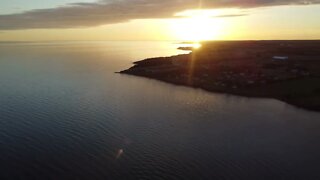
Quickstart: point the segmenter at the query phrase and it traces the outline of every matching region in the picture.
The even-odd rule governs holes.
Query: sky
[[[257,40],[280,39],[320,39],[320,0],[44,0],[0,0],[0,41],[80,41],[113,40],[190,40],[194,41],[207,40],[246,40],[250,39]]]

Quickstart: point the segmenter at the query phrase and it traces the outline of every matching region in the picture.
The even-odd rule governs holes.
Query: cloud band
[[[243,8],[251,8],[268,6],[289,5],[293,4],[300,5],[319,4],[320,0],[250,0],[101,0],[94,3],[75,3],[60,7],[55,8],[34,10],[16,14],[4,15],[0,15],[0,30],[32,29],[39,28],[73,28],[88,27],[125,22],[134,19],[167,18],[172,18],[175,13],[181,11],[189,9],[195,9],[200,7],[211,8],[228,8],[232,7]],[[225,15],[224,17],[233,17],[237,15]]]

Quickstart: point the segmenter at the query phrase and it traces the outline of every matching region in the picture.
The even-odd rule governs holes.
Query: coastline
[[[320,47],[320,41],[240,41],[235,42],[212,42],[204,43],[201,49],[194,49],[192,53],[188,54],[165,57],[151,58],[140,61],[134,62],[134,66],[118,73],[150,78],[173,84],[203,89],[210,92],[231,94],[248,97],[267,98],[274,98],[303,109],[315,111],[320,111],[320,78],[319,74],[320,60],[317,60],[319,51],[314,49]],[[284,54],[290,58],[290,60],[276,62],[272,57],[273,54]],[[288,44],[279,53],[277,45]],[[243,54],[243,49],[251,49]],[[298,53],[302,52],[303,56]],[[242,47],[240,51],[238,47]]]

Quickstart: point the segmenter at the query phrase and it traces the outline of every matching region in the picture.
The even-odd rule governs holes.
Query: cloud
[[[213,16],[211,17],[218,18],[222,18],[237,17],[246,16],[249,14],[226,14],[224,15],[219,15]]]
[[[320,0],[102,0],[92,3],[75,3],[55,8],[34,10],[16,14],[4,15],[0,15],[0,30],[32,29],[39,28],[73,28],[88,27],[125,22],[134,19],[170,18],[177,12],[189,9],[195,9],[200,7],[207,8],[229,8],[233,7],[242,8],[251,8],[267,6],[288,5],[295,4],[300,5],[319,4]],[[222,15],[216,17],[233,17],[246,15],[244,14],[232,14],[228,15]]]

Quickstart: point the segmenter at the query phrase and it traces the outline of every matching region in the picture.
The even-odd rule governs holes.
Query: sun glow
[[[202,47],[203,46],[199,43],[195,43],[191,46],[195,49],[198,49]]]
[[[171,30],[174,34],[174,36],[178,38],[180,40],[195,41],[195,42],[207,40],[220,39],[221,33],[222,33],[223,23],[221,20],[213,17],[214,15],[209,13],[205,11],[186,11],[188,12],[178,13],[177,16],[181,16],[183,18],[178,19],[174,19],[171,25]]]

